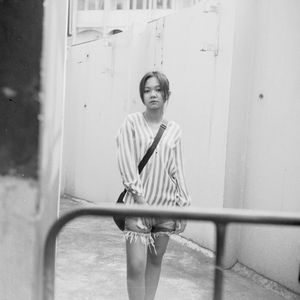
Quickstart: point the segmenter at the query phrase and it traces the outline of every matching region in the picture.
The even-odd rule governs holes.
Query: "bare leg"
[[[154,299],[158,284],[160,276],[161,271],[161,267],[163,256],[167,248],[168,243],[169,239],[169,236],[165,235],[161,235],[154,239],[155,249],[156,247],[156,254],[152,248],[151,251],[152,249],[151,253],[148,248],[147,258],[147,262],[145,278],[145,300],[152,300]]]
[[[146,256],[147,250],[145,244],[142,243],[140,237],[135,241],[131,242],[127,240],[126,243],[127,265],[127,285],[128,295],[130,300],[140,300],[144,299],[145,291],[145,276],[146,260]]]

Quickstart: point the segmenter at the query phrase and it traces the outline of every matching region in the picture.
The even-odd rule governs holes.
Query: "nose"
[[[153,89],[152,91],[151,89],[150,96],[153,97],[151,96],[156,96],[157,95],[157,91]]]

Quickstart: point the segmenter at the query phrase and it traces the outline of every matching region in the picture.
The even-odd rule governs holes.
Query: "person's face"
[[[146,82],[144,90],[144,98],[143,96],[144,103],[147,109],[156,110],[162,108],[164,105],[165,100],[164,102],[163,96],[158,80],[154,77],[150,77]]]

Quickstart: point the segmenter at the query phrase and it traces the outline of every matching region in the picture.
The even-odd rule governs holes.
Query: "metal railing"
[[[86,216],[117,216],[115,215],[132,216],[184,219],[188,220],[213,222],[216,227],[216,252],[214,281],[214,287],[213,300],[221,300],[223,293],[223,275],[224,255],[226,231],[227,226],[232,223],[276,225],[300,226],[300,214],[292,213],[282,213],[266,211],[255,211],[236,209],[205,209],[187,208],[183,210],[178,208],[163,208],[129,207],[115,206],[100,206],[96,208],[88,208],[76,209],[61,216],[51,227],[46,238],[44,249],[44,257],[43,300],[54,300],[55,260],[55,248],[57,235],[66,224],[77,217]]]

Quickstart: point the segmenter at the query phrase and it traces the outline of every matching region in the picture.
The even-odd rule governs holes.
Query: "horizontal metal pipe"
[[[114,216],[118,215],[125,216],[131,216],[173,218],[200,221],[209,221],[219,225],[233,223],[263,224],[276,225],[283,225],[300,226],[300,213],[294,213],[271,211],[259,211],[235,209],[214,209],[190,208],[169,208],[144,206],[106,205],[96,206],[76,209],[66,213],[59,217],[51,227],[46,238],[44,250],[44,281],[43,300],[52,300],[54,296],[54,279],[55,241],[58,234],[65,224],[78,217],[87,216]]]
[[[300,213],[295,213],[272,211],[260,211],[237,209],[214,209],[190,208],[180,208],[176,207],[172,208],[158,207],[135,205],[128,206],[122,205],[101,205],[77,209],[73,210],[61,216],[57,221],[58,222],[64,223],[72,219],[77,217],[90,215],[91,216],[114,216],[119,215],[124,216],[159,217],[174,218],[201,221],[208,221],[216,223],[241,223],[258,224],[281,225],[285,225],[300,226]]]

